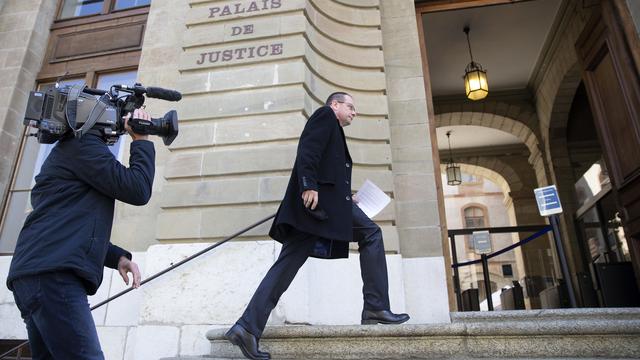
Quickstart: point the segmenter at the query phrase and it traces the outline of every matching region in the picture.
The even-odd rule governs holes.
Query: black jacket
[[[103,267],[116,268],[121,255],[131,258],[130,253],[110,243],[110,237],[113,219],[115,199],[134,205],[144,205],[150,200],[155,168],[155,151],[152,141],[135,141],[131,143],[129,169],[116,160],[102,139],[96,135],[89,133],[79,139],[71,138],[60,141],[52,150],[35,179],[36,183],[31,193],[32,212],[27,217],[19,236],[7,279],[7,285],[11,290],[11,282],[18,277],[52,271],[71,270],[83,279],[88,294],[94,294],[102,281]]]
[[[287,241],[290,236],[289,231],[293,228],[319,237],[313,256],[324,258],[341,258],[348,257],[348,242],[352,240],[352,217],[351,184],[352,163],[346,143],[344,133],[333,110],[328,106],[323,106],[314,112],[307,122],[299,140],[296,159],[284,198],[280,205],[269,234],[274,239],[281,242]],[[322,220],[310,213],[304,206],[301,196],[305,190],[318,190],[318,207],[326,213],[327,218]]]

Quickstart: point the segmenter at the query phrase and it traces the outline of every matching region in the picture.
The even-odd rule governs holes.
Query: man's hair
[[[327,99],[325,105],[331,105],[332,101],[335,100],[340,102],[341,101],[345,101],[345,96],[350,96],[348,93],[344,92],[333,92]]]

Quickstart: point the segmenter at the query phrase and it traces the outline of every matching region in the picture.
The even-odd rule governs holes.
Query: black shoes
[[[395,314],[388,310],[381,310],[375,311],[367,310],[363,310],[362,315],[361,325],[382,324],[400,324],[405,322],[410,319],[409,315],[404,313],[400,314]]]
[[[253,335],[247,331],[239,324],[234,324],[231,328],[224,336],[233,344],[239,347],[246,358],[256,360],[266,360],[271,359],[270,353],[259,351],[258,339]]]

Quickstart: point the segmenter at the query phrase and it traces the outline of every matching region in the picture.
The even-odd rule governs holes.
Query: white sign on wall
[[[555,214],[562,213],[562,209],[557,189],[555,185],[545,187],[533,189],[536,199],[539,211],[541,216],[547,216]]]

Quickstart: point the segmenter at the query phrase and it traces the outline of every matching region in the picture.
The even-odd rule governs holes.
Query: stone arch
[[[500,186],[507,195],[513,191],[520,191],[528,185],[526,180],[522,178],[518,172],[508,163],[498,157],[492,156],[470,156],[466,157],[456,157],[455,159],[460,165],[462,170],[470,174],[482,176],[492,181]]]
[[[563,237],[566,245],[570,267],[576,271],[586,271],[578,259],[580,255],[574,222],[574,214],[578,207],[575,196],[574,177],[568,149],[567,136],[569,117],[574,98],[582,80],[580,67],[577,61],[568,67],[558,86],[558,91],[553,99],[548,124],[540,130],[546,135],[545,149],[548,155],[548,159],[551,182],[557,186],[558,191],[564,211],[561,218]]]
[[[498,102],[488,102],[484,104],[472,104],[468,106],[462,103],[455,107],[449,106],[440,108],[449,112],[436,113],[435,118],[436,127],[462,125],[482,126],[502,131],[514,135],[524,143],[530,153],[528,161],[534,169],[538,186],[547,185],[547,180],[543,155],[540,145],[540,139],[537,128],[538,120],[534,110],[528,106]]]
[[[514,208],[513,210],[513,196],[521,197],[524,193],[533,198],[533,190],[535,183],[530,175],[524,172],[516,170],[512,165],[516,165],[516,161],[507,161],[494,156],[468,156],[466,157],[455,157],[456,162],[458,163],[462,171],[469,174],[483,177],[488,179],[498,185],[501,189],[505,198],[505,204],[511,217],[516,220]],[[441,171],[444,175],[446,165],[442,163]],[[526,161],[523,158],[522,162]]]
[[[549,144],[551,155],[560,155],[556,150],[555,153],[553,147],[558,144],[556,140],[561,140],[565,138],[569,116],[573,99],[578,88],[582,80],[580,67],[576,61],[566,72],[562,78],[558,87],[558,90],[553,100],[549,122],[542,130],[545,134]]]
[[[538,143],[538,139],[533,130],[521,119],[515,119],[511,117],[489,112],[450,112],[435,115],[435,119],[436,127],[451,126],[462,126],[466,125],[481,126],[496,129],[513,135],[520,139],[532,152]],[[521,115],[528,120],[529,115]]]
[[[571,272],[588,271],[583,266],[580,260],[580,250],[577,243],[573,217],[575,210],[575,204],[573,188],[572,174],[566,170],[570,167],[566,139],[566,131],[569,113],[575,93],[580,83],[581,72],[575,44],[596,7],[589,7],[581,6],[579,2],[567,2],[567,8],[558,26],[564,31],[557,31],[549,41],[549,47],[552,51],[547,52],[540,62],[544,65],[531,83],[531,88],[535,95],[535,105],[540,124],[540,130],[544,153],[544,160],[549,176],[549,182],[557,185],[564,212],[561,217],[561,231]],[[551,253],[556,255],[555,251]]]
[[[463,163],[461,160],[458,164],[463,172],[473,175],[480,176],[484,177],[495,183],[502,189],[503,193],[508,194],[511,190],[510,181],[507,179],[514,179],[518,176],[513,172],[509,172],[508,176],[506,177],[496,171],[492,170],[488,168],[476,165],[469,164]],[[441,164],[441,173],[445,174],[447,172],[445,170],[446,164]],[[511,180],[517,185],[521,180]],[[455,161],[458,161],[457,157]]]
[[[557,171],[558,169],[570,167],[566,137],[570,110],[577,90],[581,82],[581,73],[580,68],[576,62],[572,67],[567,70],[560,83],[558,91],[553,99],[553,103],[549,123],[541,130],[545,133],[548,140],[545,147],[549,155],[550,170],[553,179],[558,180],[558,176],[563,175],[564,171]]]

